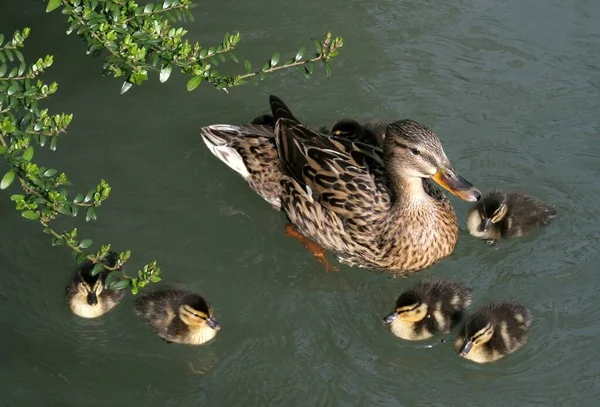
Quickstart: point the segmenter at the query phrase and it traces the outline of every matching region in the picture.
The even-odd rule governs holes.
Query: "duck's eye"
[[[411,148],[410,150],[413,155],[420,155],[420,151],[419,150],[415,148]]]

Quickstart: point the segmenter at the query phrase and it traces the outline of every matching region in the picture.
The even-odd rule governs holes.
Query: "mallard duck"
[[[460,356],[478,363],[492,362],[516,351],[526,343],[532,317],[530,311],[520,304],[512,301],[495,303],[481,308],[474,313],[464,325],[455,342],[455,348]]]
[[[470,183],[455,172],[445,154],[438,138],[430,129],[412,120],[393,121],[386,129],[383,149],[332,137],[321,137],[300,124],[284,118],[277,121],[275,134],[279,158],[283,168],[281,203],[290,223],[297,232],[329,251],[336,253],[341,261],[348,264],[401,273],[421,271],[452,253],[458,239],[458,227],[455,213],[448,199],[439,190],[423,180],[430,178],[460,198],[470,202],[480,199],[480,192]]]
[[[438,138],[430,129],[412,120],[400,120],[389,124],[386,129],[383,148],[338,137],[319,134],[302,125],[272,96],[270,100],[276,124],[275,131],[276,150],[272,150],[272,141],[260,131],[246,127],[227,125],[213,125],[202,129],[204,141],[214,154],[247,179],[252,188],[275,207],[283,207],[298,240],[306,239],[322,249],[337,253],[339,259],[347,264],[402,273],[423,270],[453,252],[458,236],[457,218],[450,202],[428,179],[433,180],[465,201],[477,201],[481,193],[470,183],[455,172],[445,154]],[[322,259],[323,253],[313,248],[313,253]]]
[[[104,285],[107,275],[112,271],[105,269],[101,270],[98,274],[92,277],[92,271],[94,264],[90,260],[86,260],[79,266],[75,275],[67,289],[67,301],[70,309],[76,315],[85,318],[95,318],[100,316],[111,310],[121,301],[125,294],[125,290],[114,290],[106,289]],[[118,258],[118,253],[110,252],[104,260],[104,263],[110,267],[114,267]]]
[[[284,118],[298,122],[286,104],[279,98],[271,95],[269,99],[272,115],[262,115],[253,119],[250,124],[238,125],[218,124],[202,127],[201,133],[204,143],[215,156],[244,178],[250,187],[254,191],[271,205],[275,210],[280,210],[281,179],[283,175],[275,143],[274,127],[277,119]],[[344,136],[360,141],[360,135],[365,134],[366,139],[361,141],[368,142],[369,133],[364,133],[358,127],[358,136],[351,135],[350,130],[344,126]],[[321,134],[328,134],[329,130],[325,127],[307,126],[312,130]]]
[[[402,339],[411,340],[423,340],[438,334],[445,334],[450,332],[460,321],[466,308],[470,305],[471,301],[472,290],[459,282],[437,279],[428,279],[422,281],[409,290],[401,294],[397,299],[394,312],[384,318],[384,322],[389,325],[391,332]]]
[[[485,239],[488,243],[492,243],[501,238],[519,237],[528,234],[536,227],[550,225],[557,216],[557,210],[553,207],[528,194],[520,192],[505,193],[499,189],[494,189],[485,195],[469,212],[467,219],[467,227],[472,236]]]
[[[137,298],[134,305],[137,314],[145,319],[148,325],[152,327],[156,333],[168,343],[179,343],[193,345],[200,345],[214,338],[222,326],[214,319],[212,309],[206,300],[198,294],[184,289],[172,288],[163,290],[146,293]]]

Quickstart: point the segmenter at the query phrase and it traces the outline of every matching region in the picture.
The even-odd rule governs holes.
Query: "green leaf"
[[[34,150],[32,146],[29,146],[24,152],[22,158],[27,161],[30,162],[34,155]]]
[[[56,137],[52,137],[50,142],[50,146],[49,147],[51,151],[55,151],[57,146],[57,142],[58,138]]]
[[[6,64],[2,64],[1,66],[0,64],[0,77],[4,76],[7,71],[7,66]]]
[[[87,255],[84,253],[79,253],[74,251],[73,254],[74,254],[74,258],[77,264],[79,264],[83,262],[83,261],[87,259]]]
[[[8,148],[2,145],[0,145],[0,155],[7,153],[5,152],[8,151]]]
[[[200,76],[194,76],[188,81],[186,87],[188,91],[192,91],[198,87],[201,83],[202,81],[202,77]]]
[[[132,87],[132,83],[125,81],[122,86],[120,93],[121,95],[125,93]]]
[[[144,8],[144,13],[151,13],[153,9],[154,5],[155,4],[149,3],[151,4],[147,4]]]
[[[86,221],[95,220],[97,219],[96,216],[94,207],[88,207],[86,211]]]
[[[99,262],[95,264],[91,271],[91,275],[94,276],[105,269],[105,267],[103,263],[101,262]],[[109,276],[110,278],[110,275]]]
[[[22,217],[23,217],[30,220],[35,220],[39,218],[39,213],[35,212],[31,210],[28,210],[21,213]]]
[[[0,189],[2,190],[6,189],[11,185],[14,180],[16,174],[12,171],[10,171],[5,174],[0,182]]]
[[[0,32],[0,47],[3,43],[4,39],[4,34],[1,34]]]
[[[111,271],[107,276],[104,282],[104,287],[107,288],[119,277],[123,275],[124,274],[120,271]],[[102,269],[104,268],[102,264],[98,264],[96,265],[100,265]],[[92,271],[92,275],[94,275],[93,273]]]
[[[18,91],[19,87],[17,84],[13,84],[8,88],[7,93],[8,96],[12,96],[14,94]]]
[[[332,74],[331,72],[331,68],[329,64],[330,63],[325,62],[324,64],[325,66],[326,74],[328,78],[331,78]]]
[[[160,82],[163,83],[167,81],[171,74],[172,68],[171,64],[164,66],[161,70],[159,78]]]
[[[83,201],[84,197],[84,195],[80,193],[78,194],[77,194],[73,201],[75,203],[79,203]]]
[[[161,278],[155,275],[151,275],[153,276],[150,276],[149,280],[154,283],[160,282],[161,280]]]
[[[246,70],[248,71],[246,72],[251,72],[252,70],[252,63],[251,65],[250,61],[246,60],[244,62]]]
[[[130,283],[128,279],[123,279],[125,280],[120,280],[112,283],[109,288],[109,289],[114,290],[120,290],[126,288],[130,286]]]
[[[21,201],[25,198],[25,196],[21,194],[15,194],[10,197],[10,200],[14,202]]]
[[[46,12],[50,12],[54,10],[60,6],[61,4],[61,0],[49,0],[46,10]]]
[[[79,247],[83,249],[89,248],[92,244],[94,242],[90,239],[84,239],[79,243]]]
[[[302,59],[305,53],[306,49],[303,45],[298,51],[295,57],[295,61],[298,61]]]
[[[272,67],[276,66],[280,59],[280,54],[278,53],[274,53],[271,59],[271,67]]]
[[[49,169],[45,171],[43,175],[46,177],[50,177],[54,176],[57,172],[57,170],[55,169]]]
[[[56,247],[65,245],[66,243],[66,241],[65,240],[61,238],[56,238],[55,236],[52,241],[52,246]]]

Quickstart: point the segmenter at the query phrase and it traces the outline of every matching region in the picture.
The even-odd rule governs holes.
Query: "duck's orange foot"
[[[286,236],[294,237],[308,249],[317,259],[321,263],[325,266],[326,272],[333,271],[338,271],[338,267],[332,265],[326,260],[325,255],[325,250],[321,246],[294,230],[290,223],[285,228],[285,232]]]

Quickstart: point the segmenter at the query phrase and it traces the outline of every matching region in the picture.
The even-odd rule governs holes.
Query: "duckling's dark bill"
[[[466,201],[471,202],[478,201],[481,197],[481,192],[468,181],[459,175],[451,168],[440,168],[432,177],[438,184],[456,196]]]
[[[388,324],[393,322],[398,316],[398,313],[396,312],[394,312],[383,319],[383,322]]]
[[[467,341],[465,341],[465,342],[461,347],[459,351],[459,354],[462,356],[466,355],[470,352],[471,348],[472,350],[473,342],[469,340]]]
[[[88,305],[95,305],[98,303],[97,296],[94,292],[90,292],[87,296],[87,301]]]
[[[208,318],[206,321],[209,327],[217,331],[221,329],[221,325],[215,320],[211,318]]]
[[[491,220],[490,218],[486,218],[481,222],[480,231],[485,232],[487,232],[490,228],[491,224]]]

